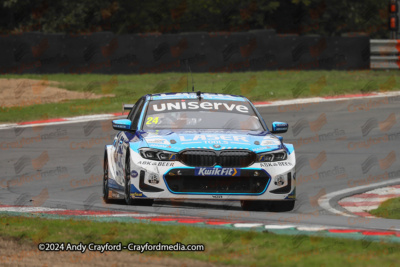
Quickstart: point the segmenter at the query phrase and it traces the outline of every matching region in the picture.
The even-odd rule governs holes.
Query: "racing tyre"
[[[294,210],[295,202],[294,200],[288,200],[286,201],[270,201],[267,206],[267,208],[269,211],[276,212],[285,212]]]
[[[104,160],[103,175],[103,199],[105,203],[110,203],[110,200],[108,196],[109,191],[108,178],[108,162],[107,157],[106,155]]]
[[[264,209],[264,206],[265,202],[263,201],[256,201],[242,200],[240,201],[242,209],[246,211],[260,211]]]
[[[130,169],[129,156],[128,154],[128,159],[125,165],[125,173],[124,177],[125,183],[125,198],[126,204],[131,205],[133,204],[133,200],[130,194],[131,181],[130,178]]]
[[[129,154],[127,157],[127,161],[125,165],[125,200],[128,205],[147,206],[152,206],[152,205],[154,201],[153,199],[133,199],[130,194],[131,181],[130,176],[130,169]]]

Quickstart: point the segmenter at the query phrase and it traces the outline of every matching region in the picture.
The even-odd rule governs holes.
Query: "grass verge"
[[[193,259],[220,264],[248,266],[367,266],[394,266],[398,259],[399,244],[392,244],[362,240],[357,240],[321,237],[315,236],[293,236],[277,235],[266,232],[245,231],[225,229],[214,229],[197,227],[138,223],[104,222],[97,222],[77,220],[54,220],[38,218],[15,217],[2,214],[0,218],[0,236],[16,238],[20,242],[32,242],[36,244],[41,242],[102,243],[106,242],[127,244],[132,241],[136,244],[153,243],[175,244],[177,242],[184,244],[205,244],[205,252],[144,252],[149,256],[183,258]]]
[[[371,214],[375,216],[380,217],[392,219],[400,219],[400,198],[393,198],[383,202],[378,208],[369,212]]]
[[[271,71],[224,73],[193,73],[196,91],[245,95],[252,101],[261,101],[322,96],[329,96],[354,93],[366,93],[374,91],[383,91],[400,90],[400,80],[396,79],[397,71]],[[161,73],[159,74],[110,75],[98,74],[83,74],[79,75],[63,74],[35,75],[31,74],[17,75],[2,75],[0,78],[10,78],[15,79],[22,78],[55,81],[60,83],[58,87],[74,91],[89,92],[100,94],[112,94],[116,96],[111,98],[71,100],[62,103],[52,104],[38,104],[30,106],[21,106],[9,108],[1,107],[0,112],[0,122],[14,122],[27,121],[48,118],[65,117],[92,114],[117,112],[121,111],[121,104],[135,102],[140,96],[150,93],[175,92],[187,92],[187,73]],[[189,91],[191,87],[191,79],[189,75]]]

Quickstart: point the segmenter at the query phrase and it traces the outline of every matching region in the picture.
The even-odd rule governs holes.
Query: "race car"
[[[282,137],[274,134],[285,133],[288,129],[288,124],[283,122],[273,122],[271,131],[253,104],[244,96],[196,92],[191,93],[172,93],[144,95],[133,105],[124,105],[124,108],[130,111],[126,119],[112,120],[112,127],[118,131],[112,145],[105,145],[104,158],[103,199],[107,203],[114,199],[124,199],[128,205],[152,205],[154,200],[239,200],[244,210],[290,211],[294,208],[296,191],[295,154],[293,145],[284,143]]]

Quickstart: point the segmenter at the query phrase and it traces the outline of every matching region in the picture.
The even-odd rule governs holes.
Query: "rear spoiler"
[[[135,105],[133,104],[124,104],[123,106],[123,110],[132,110],[133,109]]]

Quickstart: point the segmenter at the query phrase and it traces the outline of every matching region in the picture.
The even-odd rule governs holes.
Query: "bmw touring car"
[[[265,208],[272,211],[289,211],[294,208],[296,193],[295,152],[292,144],[285,144],[282,137],[274,134],[286,133],[289,124],[282,122],[273,122],[271,131],[253,104],[242,96],[196,92],[198,93],[171,93],[146,95],[142,97],[133,105],[123,105],[129,112],[127,119],[112,120],[112,127],[118,131],[112,144],[105,146],[104,159],[103,198],[106,203],[113,199],[125,199],[126,203],[132,205],[152,205],[154,200],[196,199],[201,200],[239,200],[244,210],[259,210]]]

